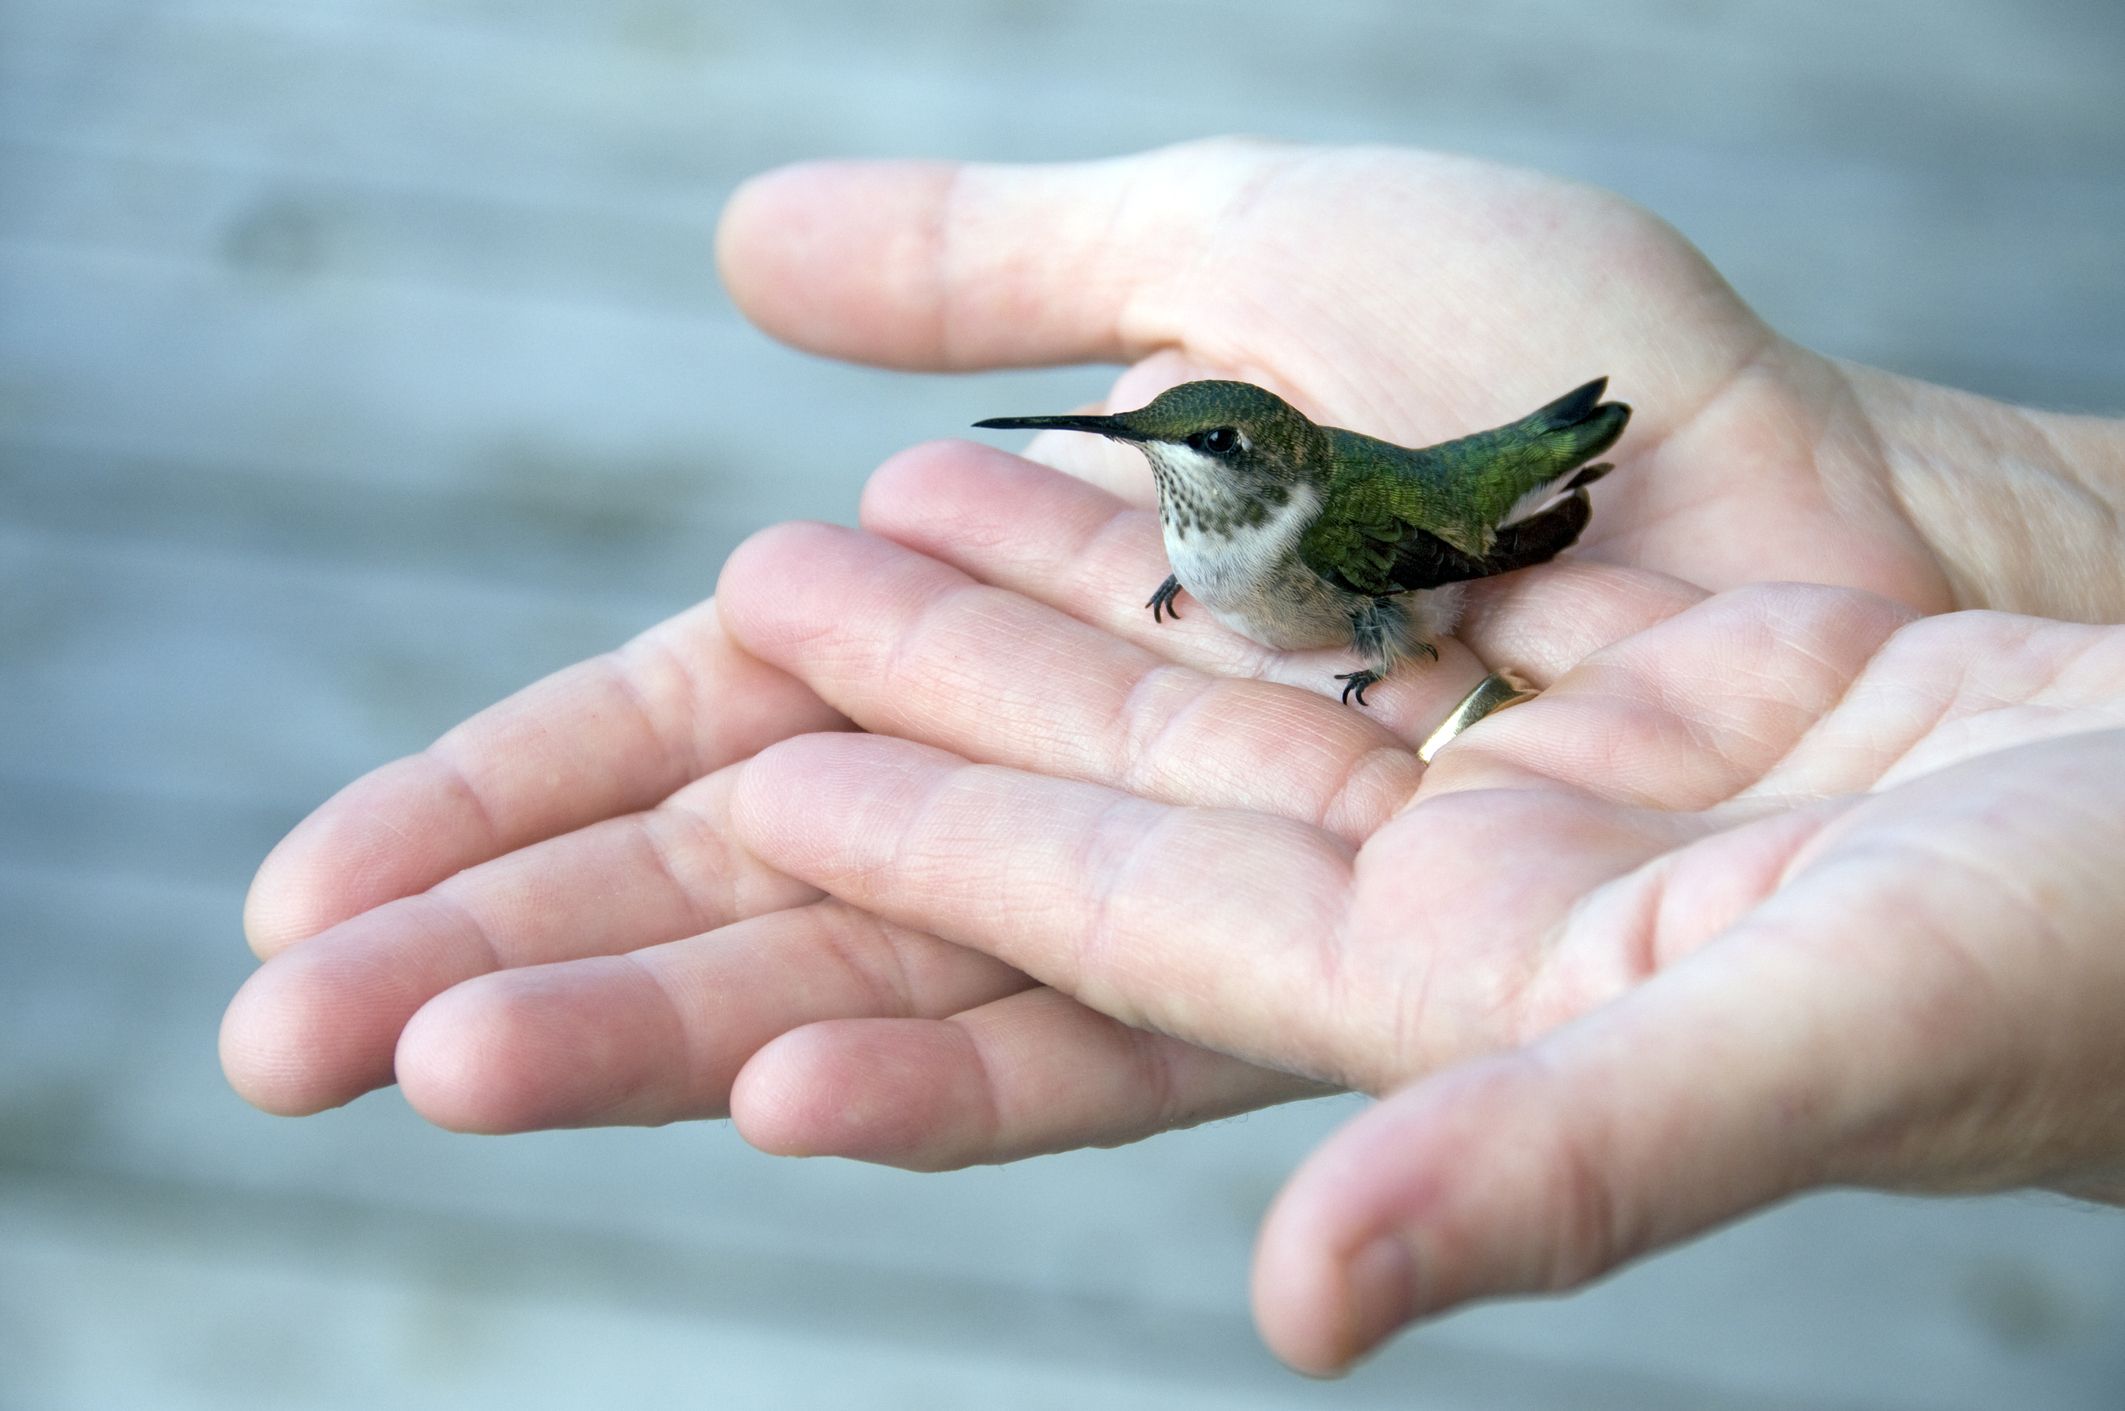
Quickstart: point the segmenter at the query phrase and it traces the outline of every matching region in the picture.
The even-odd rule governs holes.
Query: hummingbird
[[[1591,517],[1587,488],[1613,467],[1591,461],[1617,441],[1631,413],[1627,404],[1603,401],[1604,376],[1509,424],[1415,450],[1340,428],[1318,425],[1275,393],[1249,383],[1209,379],[1176,385],[1137,410],[1113,414],[1004,417],[975,422],[979,428],[1081,431],[1133,445],[1148,458],[1156,485],[1170,574],[1145,604],[1157,621],[1180,615],[1174,601],[1184,589],[1228,627],[1273,649],[1348,647],[1366,664],[1340,676],[1343,701],[1365,705],[1365,692],[1407,658],[1438,656],[1433,640],[1453,630],[1467,581],[1546,562],[1575,541]]]

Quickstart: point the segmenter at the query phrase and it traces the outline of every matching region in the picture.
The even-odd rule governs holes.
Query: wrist
[[[2068,620],[2111,623],[2125,621],[2125,559],[2118,530],[2125,507],[2125,421],[2036,411],[1868,368],[1845,364],[1844,373],[1877,439],[1887,484],[1932,551],[1960,608],[1986,608]]]

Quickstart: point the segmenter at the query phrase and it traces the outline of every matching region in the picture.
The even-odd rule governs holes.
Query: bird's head
[[[1331,452],[1326,432],[1281,398],[1258,386],[1236,381],[1208,380],[1184,383],[1167,390],[1139,410],[1106,415],[1068,415],[994,418],[975,423],[980,428],[1083,431],[1136,445],[1151,462],[1163,501],[1202,501],[1206,508],[1234,500],[1283,504],[1296,488],[1326,478]]]

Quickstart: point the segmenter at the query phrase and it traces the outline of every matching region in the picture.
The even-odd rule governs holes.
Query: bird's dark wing
[[[1300,540],[1300,558],[1324,579],[1347,591],[1374,596],[1421,590],[1503,573],[1545,562],[1575,541],[1591,517],[1591,504],[1584,488],[1609,470],[1605,463],[1582,470],[1566,488],[1568,493],[1553,505],[1498,529],[1489,553],[1471,555],[1395,514],[1390,497],[1339,497],[1336,511],[1325,512]]]

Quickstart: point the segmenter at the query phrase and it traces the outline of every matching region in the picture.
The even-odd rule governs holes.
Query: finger
[[[895,366],[941,369],[1132,359],[1182,339],[1155,294],[1187,271],[1221,210],[1243,195],[1268,165],[1287,158],[1260,143],[1206,143],[1109,161],[1039,166],[930,162],[818,162],[784,168],[749,181],[733,195],[718,230],[718,260],[725,283],[746,315],[776,337],[824,355]]]
[[[1829,985],[1788,947],[1770,943],[1719,966],[1679,968],[1535,1046],[1462,1065],[1403,1089],[1340,1130],[1302,1166],[1270,1211],[1258,1243],[1254,1283],[1256,1317],[1270,1346],[1293,1367],[1316,1374],[1337,1374],[1400,1326],[1476,1298],[1575,1287],[1650,1249],[1668,1244],[1819,1178],[1830,1141],[1855,1119],[1848,1075],[1862,1071],[1844,1040],[1865,1030],[1864,1005]]]
[[[659,808],[601,822],[468,869],[420,894],[385,902],[269,959],[241,988],[224,1019],[221,1043],[224,1069],[236,1091],[265,1110],[292,1115],[333,1107],[393,1081],[392,1053],[408,1020],[437,994],[492,971],[588,956],[615,955],[813,901],[818,891],[767,868],[728,840],[727,807],[733,774],[728,769],[680,792]]]
[[[1885,641],[1912,619],[1908,608],[1871,595],[1801,584],[1769,584],[1734,590],[1707,599],[1587,657],[1535,701],[1488,717],[1436,755],[1424,783],[1425,796],[1477,788],[1571,787],[1623,805],[1658,809],[1760,808],[1779,801],[1775,789],[1759,797],[1753,789],[1832,713]]]
[[[960,570],[964,575],[1023,596],[1187,666],[1220,675],[1315,684],[1332,679],[1329,653],[1281,654],[1221,627],[1188,596],[1166,621],[1155,620],[1144,601],[1169,572],[1156,512],[1137,508],[1094,486],[1015,457],[964,442],[940,442],[913,448],[884,462],[866,485],[860,511],[863,529]]]
[[[813,1024],[775,1038],[748,1061],[732,1093],[731,1108],[742,1135],[758,1148],[786,1156],[833,1155],[920,1170],[953,1169],[1087,1146],[1109,1146],[1329,1090],[1316,1083],[1252,1065],[1168,1037],[1126,1027],[1045,986],[1004,997],[943,1020],[868,1018]]]
[[[973,583],[958,571],[883,539],[831,526],[787,525],[754,537],[729,560],[722,601],[734,638],[761,657],[798,675],[827,701],[869,730],[935,744],[984,761],[1106,783],[1161,800],[1266,811],[1317,822],[1347,837],[1361,837],[1409,797],[1422,771],[1408,748],[1368,712],[1276,687],[1176,667],[1156,654],[1017,595]],[[1436,670],[1416,673],[1395,691],[1382,691],[1377,713],[1406,732],[1427,731],[1482,674],[1472,659],[1449,653]]]
[[[1509,670],[1535,687],[1547,687],[1595,653],[1659,624],[1704,600],[1707,594],[1691,585],[1659,573],[1567,557],[1542,566],[1470,583],[1457,636],[1494,669]]]
[[[1045,473],[1017,459],[982,454],[962,442],[918,447],[885,463],[867,485],[861,510],[864,528],[954,566],[976,579],[1022,594],[1192,666],[1225,675],[1251,675],[1322,689],[1336,669],[1329,653],[1277,653],[1217,627],[1200,607],[1184,606],[1179,627],[1154,621],[1130,585],[1154,583],[1168,571],[1157,518],[1075,479]],[[1455,634],[1489,667],[1514,670],[1536,685],[1546,685],[1590,654],[1702,601],[1704,593],[1663,574],[1568,560],[1470,585],[1470,606]],[[1476,678],[1414,661],[1382,687],[1423,676],[1444,677],[1464,691]],[[1418,716],[1426,733],[1444,712]]]
[[[809,736],[777,746],[747,764],[731,801],[735,835],[765,861],[875,915],[983,949],[1128,1025],[1168,1032],[1242,1057],[1342,1085],[1375,1015],[1371,1007],[1338,1005],[1337,964],[1351,882],[1352,850],[1318,828],[1259,813],[1163,806],[1095,785],[969,764],[935,750],[878,736]]]
[[[472,717],[420,754],[388,764],[344,788],[291,831],[263,862],[245,903],[245,933],[262,959],[383,902],[415,894],[459,870],[602,818],[647,807],[685,784],[790,733],[837,728],[843,723],[800,684],[732,647],[710,601],[672,619],[614,652],[563,671]]]
[[[766,862],[861,908],[1003,959],[1120,1021],[1342,1086],[1381,1092],[1420,1072],[1522,1039],[1534,1019],[1551,1024],[1614,992],[1617,974],[1643,979],[1643,947],[1619,941],[1557,959],[1552,934],[1588,894],[1705,835],[1703,815],[1617,806],[1559,787],[1445,795],[1401,814],[1358,856],[1327,832],[1263,813],[1169,807],[1093,785],[981,765],[883,736],[830,735],[783,742],[744,766],[732,802],[733,833]],[[1619,905],[1615,913],[1635,922],[1648,908]]]
[[[1765,792],[1822,793],[1891,787],[2013,744],[2125,725],[2125,635],[2114,627],[2053,621],[2000,613],[1965,612],[1908,619],[1875,652],[1833,710],[1757,787]]]
[[[832,901],[757,917],[696,937],[619,955],[497,972],[443,992],[414,1015],[396,1049],[396,1071],[408,1101],[429,1120],[458,1131],[499,1132],[594,1125],[648,1125],[728,1115],[732,1081],[758,1049],[792,1028],[851,1017],[939,1018],[1028,987],[1032,981],[999,961],[882,922]]]

